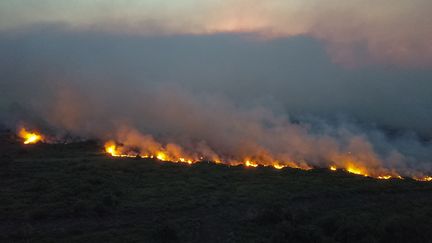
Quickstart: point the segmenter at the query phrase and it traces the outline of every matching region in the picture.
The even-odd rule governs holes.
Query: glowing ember
[[[43,140],[43,136],[42,135],[35,132],[31,132],[26,130],[25,128],[21,128],[19,132],[19,136],[25,141],[22,143],[27,144],[34,144],[39,142]]]
[[[385,180],[393,178],[391,175],[385,175],[383,176],[378,176],[377,179],[384,179]]]
[[[332,167],[331,165],[330,170],[335,171],[337,170],[337,167],[333,166]]]

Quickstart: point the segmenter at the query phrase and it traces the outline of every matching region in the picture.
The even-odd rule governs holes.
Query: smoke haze
[[[223,1],[209,0],[181,0],[168,2],[147,0],[143,1],[134,0],[120,1],[98,1],[18,0],[5,0],[0,3],[0,30],[15,30],[41,24],[62,24],[72,30],[102,31],[112,33],[126,33],[130,35],[172,35],[185,34],[202,35],[220,33],[256,33],[265,39],[270,38],[298,36],[307,36],[322,41],[334,62],[347,66],[355,66],[367,63],[380,63],[419,67],[431,67],[432,59],[432,47],[429,41],[432,37],[431,25],[432,19],[430,12],[432,5],[430,0],[366,0],[339,1],[335,0],[315,0],[309,1],[291,0],[287,1],[277,0],[260,1],[256,0],[227,0]]]
[[[234,34],[154,36],[130,36],[91,31],[65,31],[63,25],[43,25],[19,32],[5,30],[0,37],[1,109],[1,120],[11,128],[24,121],[36,127],[50,129],[60,134],[71,133],[77,136],[106,140],[113,139],[142,152],[153,153],[163,148],[169,154],[187,154],[193,158],[202,156],[214,160],[240,161],[249,158],[270,164],[279,161],[286,163],[295,162],[299,167],[336,165],[342,167],[350,164],[372,175],[395,174],[422,176],[431,171],[432,146],[430,141],[432,116],[432,97],[431,70],[422,68],[402,68],[380,65],[368,65],[350,70],[332,62],[321,42],[306,36],[263,40],[252,34]]]

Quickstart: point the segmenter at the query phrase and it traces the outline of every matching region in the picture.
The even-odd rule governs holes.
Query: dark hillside
[[[10,142],[2,141],[0,172],[0,242],[7,242],[432,242],[432,183],[420,182],[409,180],[377,180],[349,174],[341,171],[333,172],[325,169],[306,171],[286,169],[231,167],[204,162],[193,165],[174,164],[146,159],[131,159],[111,158],[102,153],[95,142],[58,145],[43,144],[24,146]]]

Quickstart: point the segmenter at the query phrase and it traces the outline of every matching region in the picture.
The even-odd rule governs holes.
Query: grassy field
[[[332,172],[326,169],[317,169],[309,171],[286,169],[231,167],[204,162],[193,165],[187,165],[163,162],[147,159],[111,158],[102,153],[98,145],[92,142],[63,145],[52,145],[42,144],[27,146],[4,140],[1,144],[0,181],[0,242],[432,242],[432,183],[419,182],[411,180],[377,180],[349,174],[342,171]]]

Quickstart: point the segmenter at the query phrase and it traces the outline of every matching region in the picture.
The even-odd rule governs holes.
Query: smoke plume
[[[359,72],[340,69],[327,61],[325,54],[316,42],[306,38],[263,42],[250,40],[247,36],[235,35],[156,37],[136,37],[114,36],[97,33],[63,32],[43,29],[29,34],[4,34],[0,43],[4,55],[0,58],[2,87],[1,114],[2,121],[12,127],[22,122],[60,134],[72,134],[83,137],[117,142],[130,152],[135,151],[141,155],[154,155],[163,158],[205,159],[232,164],[243,163],[277,164],[303,168],[335,166],[373,176],[385,175],[423,177],[432,171],[432,144],[416,134],[428,134],[430,116],[412,108],[430,109],[430,85],[424,82],[431,74],[427,72],[393,71],[411,78],[423,86],[417,87],[406,86],[406,80],[393,79],[391,74],[373,69],[362,69],[364,81],[360,84],[354,82]],[[403,103],[395,113],[391,109],[403,94],[411,96],[409,92],[415,93],[417,103]],[[369,92],[378,88],[389,81],[393,89],[377,95]],[[407,121],[400,111],[424,116],[425,120]],[[371,108],[366,100],[383,100]],[[398,131],[391,133],[383,130],[387,125]],[[338,110],[343,116],[328,116]],[[306,54],[313,58],[301,59]],[[376,82],[377,74],[382,82]],[[386,120],[390,115],[396,119]]]

